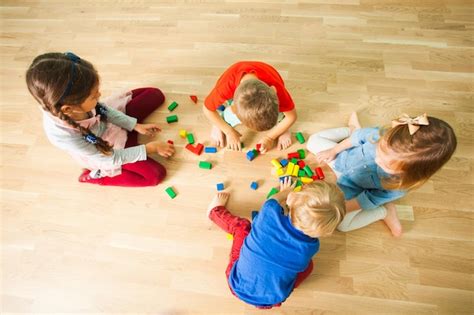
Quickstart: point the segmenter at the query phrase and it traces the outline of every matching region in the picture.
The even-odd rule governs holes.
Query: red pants
[[[85,171],[79,181],[107,186],[141,187],[146,186],[154,186],[159,184],[166,176],[166,170],[161,164],[150,158],[144,161],[140,161],[122,165],[122,174],[112,177],[104,177],[96,179],[92,179],[83,175],[88,175],[90,171]],[[164,102],[165,98],[164,94],[159,89],[153,88],[140,88],[132,91],[132,99],[126,106],[126,115],[137,118],[138,123],[142,123],[145,118],[159,107]],[[136,131],[130,131],[127,140],[125,147],[130,147],[138,145],[138,135]]]
[[[250,232],[251,228],[251,224],[249,220],[232,215],[226,207],[222,206],[218,206],[211,210],[209,217],[213,222],[226,232],[233,235],[233,242],[230,255],[229,263],[225,273],[228,280],[229,278],[230,272],[239,257],[241,248],[245,239]],[[311,273],[313,269],[313,263],[311,260],[308,266],[302,273],[298,273],[294,287],[297,288]],[[264,309],[281,306],[281,302],[272,306],[266,307],[257,307]],[[235,296],[235,294],[229,286],[230,289]]]

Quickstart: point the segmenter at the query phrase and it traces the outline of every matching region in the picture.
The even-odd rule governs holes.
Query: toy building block
[[[296,138],[299,143],[302,144],[305,142],[305,139],[302,133],[301,132],[297,132],[296,134]]]
[[[297,150],[297,151],[299,155],[300,160],[301,159],[305,159],[306,157],[306,151],[304,149],[301,149]]]
[[[285,174],[285,170],[283,168],[279,168],[278,170],[277,168],[276,174],[279,176],[281,176]]]
[[[253,220],[254,220],[258,214],[258,211],[255,210],[251,212],[252,221]]]
[[[194,137],[192,133],[188,133],[187,136],[186,135],[189,144],[194,144],[195,140],[194,141]]]
[[[204,147],[203,145],[198,143],[196,146],[191,145],[193,144],[188,144],[184,147],[187,149],[197,155],[199,155],[201,154]]]
[[[304,170],[308,176],[308,177],[312,177],[314,174],[309,166],[310,165],[306,165],[304,168]]]
[[[297,162],[301,170],[302,169],[306,166],[304,165],[306,165],[304,161],[302,160],[300,160]]]
[[[318,166],[315,170],[315,171],[317,174],[319,179],[323,180],[325,177],[325,176],[321,168],[319,167]]]
[[[200,161],[199,163],[199,167],[205,169],[210,169],[212,168],[212,164],[210,162]]]
[[[312,180],[319,180],[319,176],[316,174],[310,178],[314,179]]]
[[[166,142],[172,145],[174,145],[174,142],[171,140],[169,140]]]
[[[294,166],[292,176],[297,177],[298,177],[298,173],[300,168],[299,167],[297,164],[295,165]]]
[[[232,241],[234,239],[232,234],[228,233],[227,232],[226,237],[227,239]]]
[[[272,161],[271,159],[271,163],[277,168],[282,168],[282,165],[280,163],[277,159],[273,159]]]
[[[258,186],[258,183],[256,182],[252,182],[250,186],[252,188],[250,189],[257,190]]]
[[[303,184],[308,184],[314,181],[312,178],[308,177],[301,177],[300,179]]]
[[[298,177],[302,177],[306,176],[306,172],[302,169],[300,168],[299,172],[298,173]]]
[[[187,134],[187,131],[183,129],[182,128],[179,132],[179,134],[182,138],[186,138]]]
[[[177,195],[173,189],[172,187],[167,187],[169,188],[166,188],[165,192],[168,194],[171,199],[174,199]]]
[[[225,105],[221,105],[216,109],[219,111],[224,111],[226,109]]]
[[[298,158],[296,159],[300,158],[300,156],[298,152],[291,152],[293,153],[288,153],[288,160],[290,160],[294,158]]]
[[[241,149],[245,148],[244,147],[244,143],[243,142],[239,143],[241,144]]]
[[[171,111],[173,111],[178,105],[178,103],[174,101],[168,106],[168,110]]]
[[[219,183],[216,185],[217,191],[221,191],[224,190],[224,183]]]
[[[176,115],[172,115],[167,117],[166,116],[167,123],[173,123],[178,121],[178,116]]]
[[[254,149],[249,151],[248,151],[246,155],[248,160],[251,161],[256,157],[258,156],[258,151]]]
[[[256,145],[256,149],[260,154],[261,145],[260,143]]]
[[[286,167],[288,164],[288,160],[286,159],[282,159],[281,161],[280,159],[280,163],[282,167]]]
[[[215,153],[217,152],[217,148],[215,147],[205,147],[204,151],[206,152],[204,153]]]
[[[291,161],[293,164],[297,164],[298,160],[297,158],[292,158]]]
[[[292,176],[294,167],[295,165],[292,162],[288,163],[288,165],[286,171],[286,175],[291,176]]]
[[[196,95],[190,95],[190,99],[195,103],[197,103],[198,99]]]
[[[279,190],[277,188],[273,187],[267,195],[266,199],[267,197],[267,199],[271,197],[273,195],[279,192]]]
[[[297,192],[301,191],[302,187],[303,186],[296,186],[293,191],[296,192]]]

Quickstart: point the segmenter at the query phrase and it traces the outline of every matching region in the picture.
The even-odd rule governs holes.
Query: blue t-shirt
[[[245,302],[255,306],[270,306],[284,301],[293,290],[297,274],[305,270],[309,264],[313,256],[319,249],[319,240],[308,236],[291,225],[289,217],[285,215],[282,206],[274,199],[268,199],[252,223],[252,228],[241,249],[239,259],[235,262],[228,279],[231,288],[238,297]]]
[[[342,174],[337,181],[338,185],[344,193],[346,200],[356,198],[362,209],[371,209],[400,198],[404,196],[407,192],[400,190],[388,190],[384,188],[381,182],[382,178],[391,176],[375,163],[376,148],[380,135],[378,128],[362,128],[354,131],[350,137],[353,147],[339,153],[336,158],[334,168]]]

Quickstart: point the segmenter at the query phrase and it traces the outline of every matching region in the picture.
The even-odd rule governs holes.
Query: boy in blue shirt
[[[249,220],[232,215],[225,206],[230,193],[224,192],[218,193],[209,205],[208,216],[211,220],[225,231],[233,235],[233,241],[229,264],[226,270],[227,279],[232,293],[245,302],[260,308],[270,308],[281,305],[291,293],[304,279],[310,275],[313,267],[312,257],[319,249],[319,237],[331,235],[345,215],[345,205],[343,193],[335,185],[320,181],[316,181],[303,187],[300,192],[294,192],[291,180],[288,176],[280,185],[280,191],[265,202],[251,225]]]

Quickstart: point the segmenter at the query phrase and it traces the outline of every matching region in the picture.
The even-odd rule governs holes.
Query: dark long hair
[[[94,88],[99,82],[99,77],[97,72],[91,63],[83,59],[76,62],[63,53],[46,53],[36,57],[26,72],[26,83],[29,91],[44,110],[64,121],[71,126],[79,130],[84,137],[91,136],[96,140],[95,147],[102,153],[106,155],[111,155],[113,151],[112,146],[106,141],[101,138],[96,136],[87,128],[81,126],[73,119],[61,111],[61,107],[65,104],[78,106],[84,102],[89,96]]]

